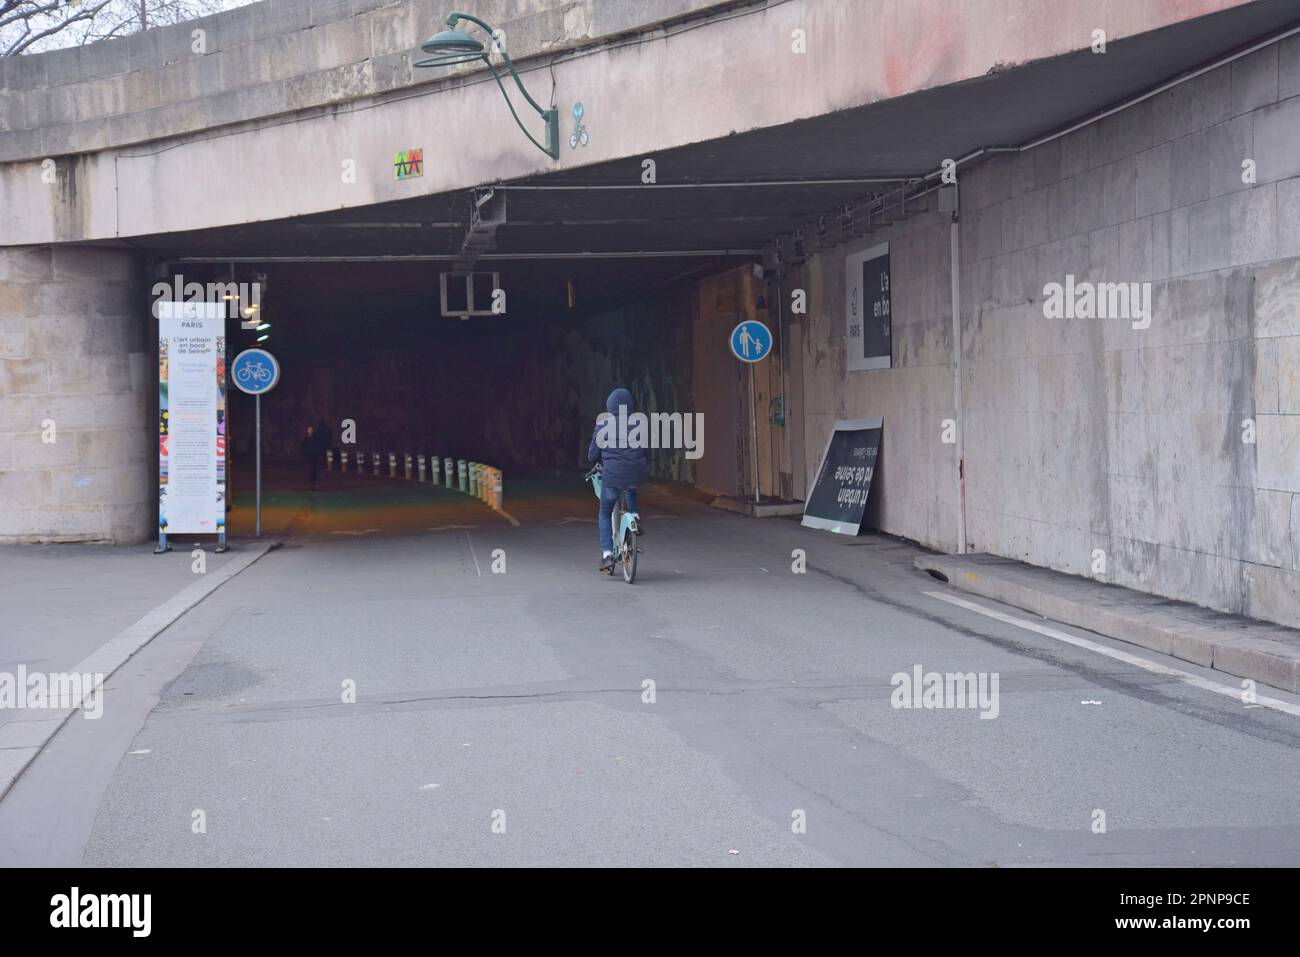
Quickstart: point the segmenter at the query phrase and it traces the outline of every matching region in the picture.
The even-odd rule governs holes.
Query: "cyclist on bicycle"
[[[621,386],[611,392],[606,401],[607,415],[599,416],[588,451],[588,461],[602,465],[602,487],[599,505],[599,536],[602,556],[598,571],[608,572],[614,565],[613,548],[612,511],[621,491],[625,494],[627,511],[638,515],[636,488],[648,477],[648,453],[643,444],[638,448],[628,441],[628,420],[634,411],[631,393]]]

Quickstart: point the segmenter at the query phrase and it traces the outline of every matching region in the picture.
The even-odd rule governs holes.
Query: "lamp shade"
[[[420,47],[423,52],[436,55],[481,54],[484,50],[483,44],[462,31],[449,29],[436,34],[424,42]]]

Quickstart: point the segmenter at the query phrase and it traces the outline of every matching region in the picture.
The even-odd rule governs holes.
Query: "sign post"
[[[735,357],[749,366],[750,403],[753,472],[754,500],[755,504],[760,503],[758,449],[756,407],[756,388],[754,374],[754,365],[763,359],[770,353],[772,345],[771,331],[763,323],[753,320],[746,320],[738,324],[732,331],[729,342],[731,350]]]
[[[255,491],[255,535],[260,538],[261,534],[262,479],[261,396],[275,387],[280,377],[280,366],[275,357],[265,350],[258,348],[251,348],[243,351],[236,357],[231,366],[232,379],[240,390],[255,397],[255,450],[256,468]]]

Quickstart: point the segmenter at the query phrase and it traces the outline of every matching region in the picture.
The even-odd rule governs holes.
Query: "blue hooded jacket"
[[[617,417],[622,406],[624,417],[630,417],[634,410],[631,393],[622,387],[613,389],[606,401],[606,411],[617,418],[613,421],[606,420],[607,438],[603,449],[597,442],[603,427],[598,424],[593,434],[588,453],[588,461],[601,462],[603,467],[603,484],[613,488],[630,488],[642,484],[648,476],[648,453],[646,448],[616,447],[619,439]],[[631,430],[631,423],[626,427]]]

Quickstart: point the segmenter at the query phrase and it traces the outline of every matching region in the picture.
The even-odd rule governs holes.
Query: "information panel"
[[[159,301],[157,305],[159,324],[159,530],[161,534],[192,533],[216,534],[225,532],[226,454],[225,303]]]
[[[884,243],[846,258],[847,370],[852,371],[892,368],[892,307],[889,244]]]
[[[858,535],[876,467],[883,430],[883,418],[843,420],[836,422],[813,487],[806,504],[802,525],[848,535]]]

